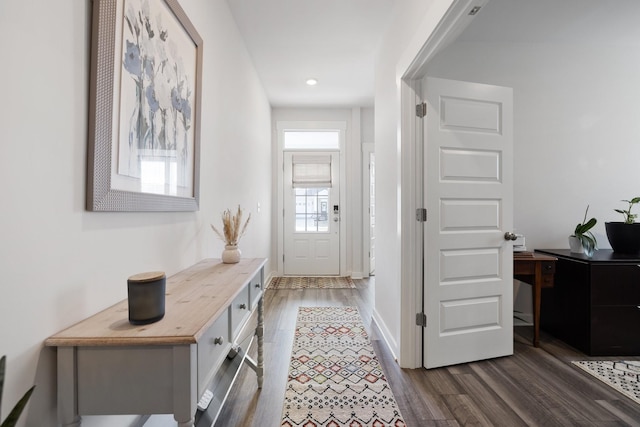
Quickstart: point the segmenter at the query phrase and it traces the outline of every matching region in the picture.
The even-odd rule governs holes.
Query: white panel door
[[[328,152],[314,153],[322,157],[331,156],[331,184],[327,186],[293,187],[293,159],[297,152],[285,151],[284,156],[284,234],[283,238],[284,248],[284,275],[307,276],[340,275],[340,218],[339,195],[340,191],[339,172],[339,152]],[[310,152],[303,152],[303,156],[315,156]]]
[[[513,276],[512,243],[504,238],[505,232],[513,232],[513,198],[513,123],[512,89],[481,84],[429,78],[422,81],[423,98],[428,103],[425,127],[425,198],[428,216],[425,228],[425,263],[424,304],[428,322],[424,332],[424,367],[431,368],[509,355],[513,353]]]

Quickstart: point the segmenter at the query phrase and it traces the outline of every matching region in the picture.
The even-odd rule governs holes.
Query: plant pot
[[[636,254],[640,253],[640,223],[627,224],[622,222],[606,222],[605,227],[608,240],[614,252],[625,254]]]
[[[580,241],[577,237],[573,236],[569,236],[568,238],[570,250],[571,253],[575,253],[580,254],[584,253],[584,249]]]
[[[583,254],[590,258],[592,257],[595,249],[596,248],[583,245],[583,243],[578,237],[574,236],[569,236],[569,244],[571,253],[579,254]]]

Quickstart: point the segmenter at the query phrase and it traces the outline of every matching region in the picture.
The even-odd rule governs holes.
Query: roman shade
[[[329,188],[332,186],[331,171],[331,154],[305,154],[303,155],[296,155],[292,156],[292,186],[295,188]]]

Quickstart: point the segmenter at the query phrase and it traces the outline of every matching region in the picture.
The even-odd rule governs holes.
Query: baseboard
[[[134,421],[133,421],[130,427],[143,427],[150,417],[150,415],[141,415]]]
[[[267,289],[267,287],[270,283],[273,278],[275,277],[275,273],[274,272],[270,272],[272,273],[269,273],[263,284],[263,289]]]
[[[389,330],[379,314],[374,307],[372,318],[379,330],[383,340],[391,353],[393,357],[396,362],[398,361],[398,349],[397,344]]]
[[[531,313],[514,312],[514,326],[532,326],[533,324],[533,314]]]

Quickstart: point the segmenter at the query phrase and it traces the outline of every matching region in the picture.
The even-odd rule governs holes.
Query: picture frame
[[[199,210],[200,133],[203,41],[177,0],[93,0],[90,88],[86,210],[93,211],[194,211]]]

